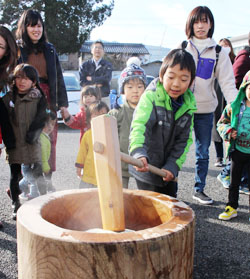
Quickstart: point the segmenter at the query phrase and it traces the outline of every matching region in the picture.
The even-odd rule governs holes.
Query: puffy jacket
[[[117,121],[118,132],[119,138],[120,147],[120,151],[125,153],[128,154],[130,128],[133,116],[134,110],[132,107],[130,107],[126,100],[125,100],[124,104],[119,108],[118,109],[114,109],[109,112],[109,114],[115,117]],[[122,166],[122,176],[126,177],[130,176],[128,172],[128,164],[121,162]]]
[[[192,133],[194,112],[196,111],[196,104],[195,99],[192,93],[189,89],[184,93],[182,106],[174,113],[172,109],[172,103],[171,99],[157,78],[143,94],[136,108],[131,126],[130,138],[130,153],[133,157],[138,158],[145,156],[149,163],[159,168],[163,168],[172,172],[175,177],[176,177],[186,158],[186,155],[192,142]],[[141,181],[157,186],[163,186],[163,181],[161,177],[148,172],[137,172],[133,167],[129,165],[129,172],[136,178]]]
[[[232,103],[227,105],[222,114],[217,124],[217,129],[221,137],[225,140],[227,149],[227,156],[230,156],[231,152],[234,151],[235,145],[235,140],[231,138],[231,133],[233,129],[237,130],[242,117],[246,106],[245,101],[246,97],[246,93],[245,90],[247,85],[250,84],[250,71],[248,71],[246,75],[244,77],[238,94],[236,98]]]
[[[90,59],[85,62],[84,62],[80,68],[79,72],[80,78],[80,82],[81,86],[84,86],[94,84],[101,84],[102,86],[101,88],[103,97],[108,96],[110,92],[110,83],[112,76],[112,64],[102,58],[96,69],[96,66],[93,60],[94,59]],[[91,76],[93,80],[89,81],[86,78],[87,76]]]
[[[4,96],[3,100],[8,111],[10,116],[10,121],[13,128],[16,140],[16,148],[9,150],[7,148],[8,159],[10,164],[19,164],[23,163],[26,164],[30,164],[38,162],[41,162],[41,156],[40,135],[45,124],[47,116],[46,110],[47,104],[45,97],[42,95],[38,89],[31,89],[26,95],[21,98],[17,95],[15,99],[12,92],[10,92]]]
[[[200,53],[191,39],[190,39],[185,50],[192,54],[193,57],[196,64],[196,76],[192,86],[190,88],[194,95],[197,103],[197,113],[209,113],[214,112],[218,104],[217,96],[214,87],[214,81],[216,77],[217,79],[227,103],[231,102],[236,98],[237,94],[237,90],[235,86],[235,80],[232,65],[229,56],[223,49],[220,51],[218,60],[215,72],[214,73],[214,68],[216,60],[216,50],[215,52],[216,42],[211,38],[209,45]]]
[[[45,46],[44,50],[44,54],[46,62],[47,69],[48,83],[50,91],[50,96],[51,108],[56,111],[57,110],[61,107],[68,107],[68,102],[67,93],[62,73],[61,67],[59,61],[58,56],[54,47],[51,43],[46,43]],[[20,63],[27,63],[28,59],[28,54],[26,49],[21,47],[20,46],[20,50],[21,54],[18,61]]]
[[[244,76],[250,69],[250,46],[246,47],[242,50],[240,51],[236,57],[233,65],[233,69],[235,77],[235,81],[237,89],[239,89],[240,86]]]

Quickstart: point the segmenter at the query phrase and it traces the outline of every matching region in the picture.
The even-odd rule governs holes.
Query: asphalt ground
[[[196,217],[195,244],[194,271],[193,278],[208,279],[250,279],[250,233],[249,210],[249,196],[240,194],[238,217],[228,222],[224,221],[218,220],[218,216],[223,210],[227,201],[227,190],[223,188],[216,178],[221,169],[213,166],[215,159],[215,153],[213,143],[210,148],[210,163],[205,192],[214,199],[214,204],[209,206],[201,205],[192,199],[194,180],[194,166],[195,162],[194,147],[193,143],[183,168],[179,175],[179,185],[178,198],[186,203],[194,210]],[[5,227],[0,232],[0,279],[6,278],[11,279],[17,278],[17,254],[16,231],[16,223],[12,219],[12,212],[11,203],[6,193],[6,189],[9,183],[9,168],[4,159],[4,153],[0,158],[0,218]],[[79,181],[76,176],[74,164],[76,157],[79,143],[80,133],[61,126],[58,133],[57,156],[57,170],[53,176],[53,183],[57,190],[61,190],[78,188]],[[136,187],[133,179],[128,187],[133,189]]]

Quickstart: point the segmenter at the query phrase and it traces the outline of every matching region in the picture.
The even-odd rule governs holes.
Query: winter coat
[[[56,111],[61,107],[68,107],[68,102],[67,93],[63,77],[62,72],[57,53],[53,45],[49,43],[46,43],[45,46],[44,50],[44,54],[46,62],[47,69],[48,83],[50,91],[50,105],[53,110]],[[20,47],[21,54],[18,61],[20,63],[27,63],[28,59],[28,54],[26,48],[24,48]]]
[[[241,120],[246,105],[245,104],[246,95],[245,90],[247,85],[250,84],[250,71],[248,71],[248,72],[243,79],[239,92],[236,98],[232,103],[227,105],[224,110],[217,124],[217,129],[220,135],[227,144],[227,156],[231,156],[229,155],[234,151],[235,145],[235,141],[232,137],[231,139],[231,134],[233,130],[238,130],[238,126]]]
[[[237,90],[240,86],[242,82],[244,76],[250,69],[250,47],[248,46],[239,52],[234,61],[233,68]]]
[[[128,154],[130,128],[133,116],[134,110],[133,108],[129,106],[129,105],[126,100],[123,105],[120,108],[111,110],[109,114],[115,117],[117,121],[117,125],[119,138],[120,147],[120,151],[124,153]],[[121,162],[122,166],[122,176],[125,177],[129,177],[130,175],[128,171],[128,164]]]
[[[46,121],[47,115],[46,111],[47,103],[45,98],[38,89],[32,88],[26,95],[20,98],[18,93],[14,99],[13,91],[9,93],[3,97],[3,100],[7,109],[9,113],[10,119],[11,124],[13,128],[16,140],[16,149],[7,150],[8,159],[10,164],[31,164],[37,162],[41,162],[41,149],[40,142],[39,138]]]
[[[84,134],[90,127],[86,122],[86,111],[84,107],[81,107],[79,112],[74,116],[70,115],[70,116],[69,120],[65,121],[64,119],[64,123],[68,126],[73,129],[80,129],[80,142]]]
[[[112,76],[112,64],[109,62],[103,59],[102,58],[98,65],[97,68],[93,59],[89,59],[81,65],[79,72],[80,78],[80,82],[81,86],[83,86],[95,84],[100,84],[102,85],[101,89],[102,93],[102,97],[105,97],[109,95],[110,91],[110,83]],[[91,76],[92,80],[88,81],[86,78],[87,76]]]
[[[176,113],[173,112],[171,99],[158,79],[155,79],[146,90],[142,96],[135,110],[131,125],[130,138],[130,153],[134,158],[146,157],[149,163],[159,168],[163,168],[170,171],[176,177],[186,159],[186,155],[192,142],[192,133],[194,113],[196,110],[196,104],[195,99],[192,93],[189,89],[183,94],[183,103]],[[138,172],[129,164],[129,172],[137,179],[152,185],[163,187],[164,183],[161,177],[149,172]]]
[[[227,103],[229,103],[233,101],[237,95],[237,91],[235,87],[235,81],[231,62],[228,54],[223,49],[220,51],[215,72],[214,73],[214,68],[216,60],[216,50],[215,52],[216,42],[211,38],[210,43],[200,54],[196,47],[191,39],[190,39],[185,50],[192,54],[193,57],[196,64],[196,76],[192,86],[190,88],[194,95],[197,103],[197,113],[209,113],[214,112],[218,104],[217,96],[214,87],[214,81],[216,77],[217,79]]]
[[[13,129],[10,122],[8,111],[4,103],[2,98],[0,98],[0,122],[1,136],[5,145],[7,149],[10,149],[15,148],[16,144],[16,141]]]
[[[90,128],[84,135],[81,141],[75,165],[76,167],[84,169],[82,179],[82,181],[95,185],[97,185],[96,172],[95,173],[94,159],[94,155],[92,139],[92,132]]]

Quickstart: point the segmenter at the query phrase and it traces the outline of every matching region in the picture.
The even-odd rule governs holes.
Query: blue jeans
[[[206,178],[208,170],[209,160],[209,149],[211,141],[211,135],[213,124],[213,118],[214,114],[212,113],[207,113],[205,114],[194,114],[194,121],[195,143],[196,162],[195,169],[195,185],[194,187],[195,191],[203,192],[206,182]]]

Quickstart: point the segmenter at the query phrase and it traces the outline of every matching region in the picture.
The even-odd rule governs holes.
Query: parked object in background
[[[68,100],[68,105],[69,103],[68,109],[69,113],[74,116],[74,115],[78,113],[79,109],[79,104],[81,96],[81,87],[79,81],[74,73],[66,72],[64,72],[63,75],[64,80],[67,92]],[[59,123],[63,123],[63,120],[60,111],[57,112],[58,121]]]

